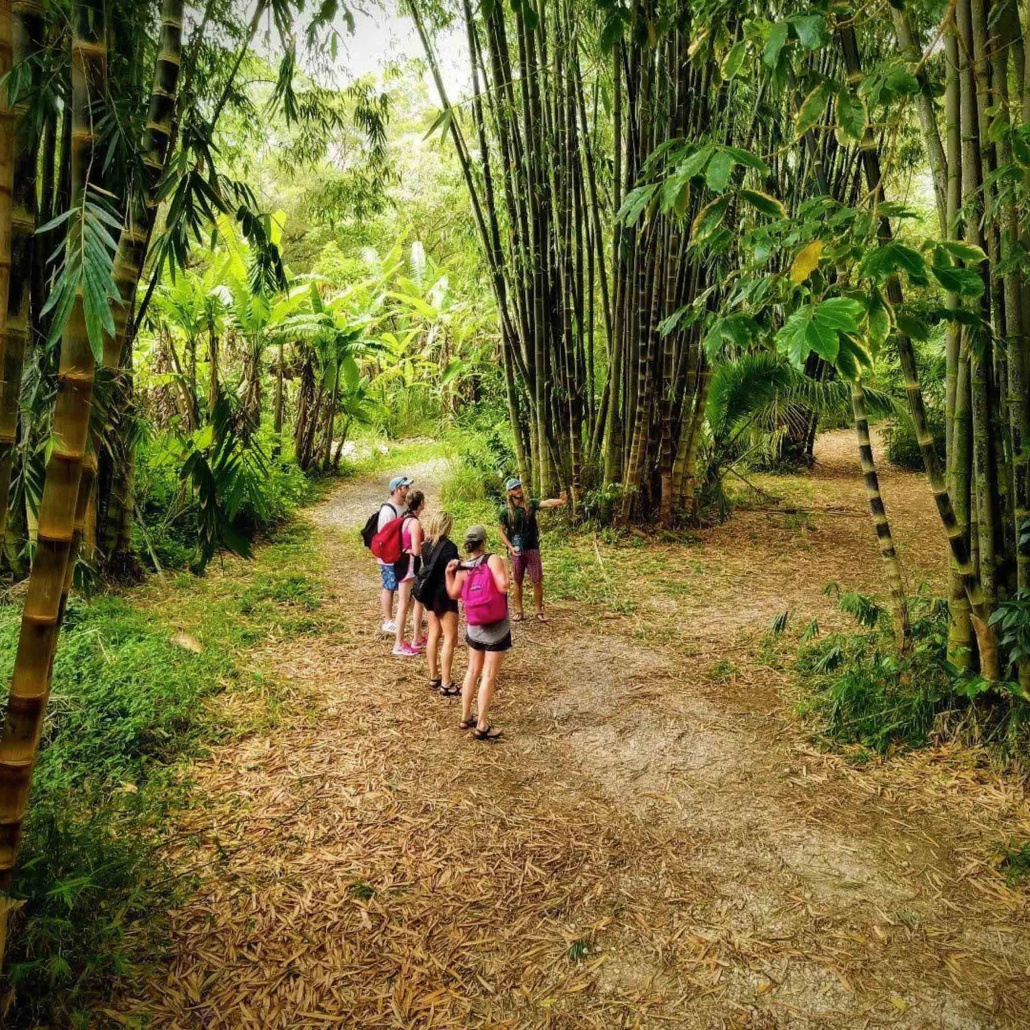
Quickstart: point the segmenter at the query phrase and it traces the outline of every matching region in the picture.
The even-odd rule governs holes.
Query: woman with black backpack
[[[448,564],[459,557],[458,547],[448,538],[453,526],[453,518],[449,513],[442,511],[434,515],[427,528],[426,539],[422,546],[422,567],[417,573],[412,595],[425,606],[429,625],[426,653],[429,669],[429,688],[446,697],[457,697],[462,690],[453,682],[452,667],[458,632],[458,602],[447,594],[445,571]]]

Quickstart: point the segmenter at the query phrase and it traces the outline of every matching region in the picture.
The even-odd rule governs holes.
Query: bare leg
[[[470,719],[473,701],[480,676],[484,663],[484,652],[469,648],[469,662],[463,684],[462,695],[462,721],[467,723]]]
[[[439,673],[444,685],[453,683],[453,674],[452,667],[458,632],[458,614],[454,612],[447,612],[440,621],[443,635],[443,641],[440,649],[439,664]]]
[[[413,604],[412,615],[412,642],[418,640],[421,636],[425,610],[424,605],[416,600]]]
[[[393,614],[394,591],[388,590],[384,588],[381,592],[381,607],[383,623],[391,621]]]
[[[535,608],[538,616],[543,616],[543,583],[542,579],[537,582],[533,583],[533,591]]]
[[[516,614],[521,615],[523,612],[523,580],[513,577],[512,581],[513,603]]]
[[[428,612],[428,639],[426,653],[428,663],[429,679],[434,682],[440,678],[440,663],[441,655],[439,647],[441,639],[442,627],[441,622],[433,612]]]
[[[504,652],[486,652],[484,665],[479,688],[477,729],[484,730],[490,725],[488,717],[489,709],[494,692],[496,680]]]
[[[398,647],[404,642],[404,633],[413,581],[409,580],[398,585],[398,596],[396,626],[396,638],[395,642]]]

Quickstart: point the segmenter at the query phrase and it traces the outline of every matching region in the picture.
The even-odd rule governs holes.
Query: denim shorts
[[[393,564],[381,564],[380,566],[382,585],[383,589],[390,591],[396,591],[398,586],[397,575]]]

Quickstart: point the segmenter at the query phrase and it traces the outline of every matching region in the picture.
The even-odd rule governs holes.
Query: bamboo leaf
[[[830,89],[828,84],[824,82],[815,87],[805,98],[800,106],[796,122],[796,133],[801,136],[819,122],[823,115],[830,95]]]
[[[739,40],[728,51],[722,63],[721,69],[724,79],[731,80],[736,77],[740,71],[746,54],[746,44],[744,40]]]
[[[711,236],[721,223],[728,209],[731,197],[728,193],[717,198],[701,209],[691,226],[691,243],[702,243]]]
[[[780,201],[765,192],[743,188],[739,192],[740,196],[760,212],[773,218],[787,218],[787,210]]]

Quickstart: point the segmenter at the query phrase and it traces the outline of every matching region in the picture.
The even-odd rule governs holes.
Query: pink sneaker
[[[428,643],[428,637],[423,637],[412,641],[411,646],[418,651],[421,651],[425,649]]]
[[[392,654],[395,656],[401,656],[406,657],[419,656],[420,652],[411,646],[407,642],[403,642],[399,645],[395,645]]]

